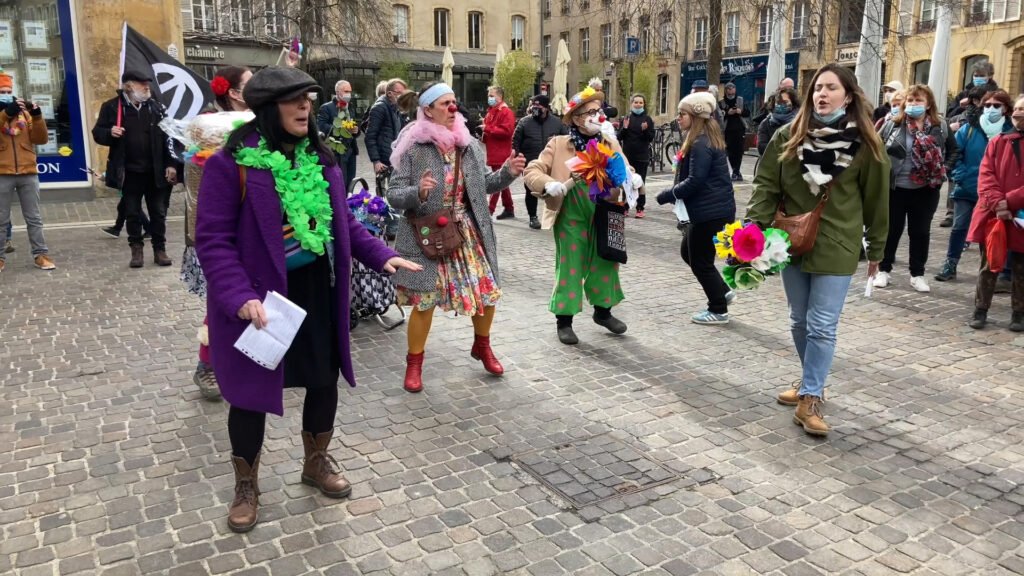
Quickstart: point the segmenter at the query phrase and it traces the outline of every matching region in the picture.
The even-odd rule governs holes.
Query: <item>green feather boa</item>
[[[319,155],[308,151],[309,140],[304,139],[296,145],[294,163],[279,151],[269,151],[265,138],[261,137],[256,148],[242,147],[234,154],[237,164],[251,168],[271,170],[283,209],[289,223],[294,229],[295,237],[303,248],[319,255],[325,254],[325,245],[332,240],[331,224],[333,212],[328,191],[329,184],[324,177]]]

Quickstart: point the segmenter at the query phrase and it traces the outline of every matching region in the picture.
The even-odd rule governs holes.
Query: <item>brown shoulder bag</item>
[[[406,219],[412,229],[412,234],[423,253],[429,260],[440,260],[453,253],[461,246],[463,239],[459,231],[454,210],[447,208],[443,209],[424,216],[417,216],[407,215]],[[455,161],[453,176],[453,185],[458,186],[461,170],[461,153],[457,153]]]
[[[810,252],[814,247],[818,233],[822,213],[829,198],[831,183],[824,186],[821,192],[821,198],[816,207],[810,212],[797,215],[786,215],[784,200],[780,200],[778,208],[774,218],[773,227],[783,230],[788,233],[791,246],[789,251],[792,256],[799,256]]]

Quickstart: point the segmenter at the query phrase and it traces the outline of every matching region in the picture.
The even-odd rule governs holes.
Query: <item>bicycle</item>
[[[672,165],[679,151],[682,141],[682,135],[677,122],[673,121],[664,125],[658,129],[666,129],[668,133],[665,138],[665,142],[662,149],[664,157],[669,165]]]

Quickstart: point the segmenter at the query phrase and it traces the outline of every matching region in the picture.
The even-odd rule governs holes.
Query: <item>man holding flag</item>
[[[150,220],[150,228],[155,264],[168,267],[172,262],[166,252],[166,216],[171,188],[176,178],[176,160],[173,155],[169,139],[159,125],[165,114],[164,107],[152,97],[152,75],[146,70],[128,69],[122,75],[122,89],[118,90],[117,96],[102,104],[97,122],[92,131],[95,143],[110,147],[106,172],[106,186],[122,191],[125,203],[129,244],[131,248],[130,268],[142,268],[144,258],[144,246],[142,222],[142,203],[145,198]]]

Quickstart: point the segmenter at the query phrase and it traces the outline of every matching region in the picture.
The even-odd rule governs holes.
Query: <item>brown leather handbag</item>
[[[417,216],[407,215],[406,219],[412,229],[413,236],[427,258],[433,260],[440,260],[458,250],[463,241],[454,210],[450,208],[446,208],[424,216]],[[453,177],[454,186],[458,185],[461,169],[461,154],[456,154]]]
[[[785,211],[784,200],[780,200],[779,206],[774,218],[773,227],[783,230],[788,233],[791,245],[789,251],[791,255],[798,256],[808,253],[813,249],[818,233],[822,213],[829,198],[830,183],[824,186],[821,192],[821,198],[816,207],[810,212],[797,215],[787,215]]]

